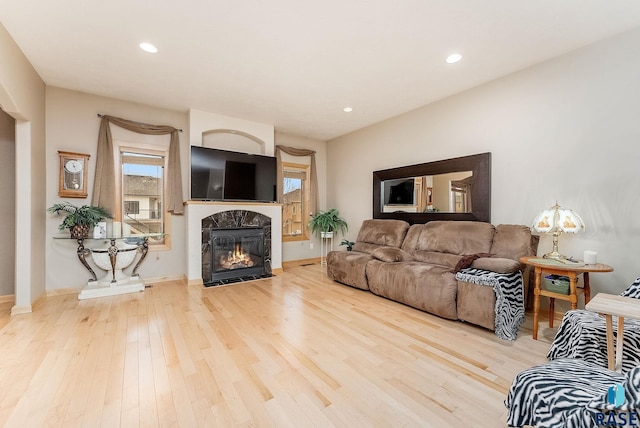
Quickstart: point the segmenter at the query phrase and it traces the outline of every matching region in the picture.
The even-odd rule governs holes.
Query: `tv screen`
[[[214,200],[257,201],[272,202],[276,200],[277,168],[275,157],[243,153],[203,147],[191,146],[191,200]]]
[[[384,203],[391,205],[414,205],[414,179],[401,179],[399,180],[386,180],[390,183],[385,182],[385,186],[389,185],[389,192],[385,193],[389,195],[389,199]]]

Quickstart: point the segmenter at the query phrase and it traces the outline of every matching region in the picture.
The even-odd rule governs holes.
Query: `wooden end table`
[[[609,272],[614,271],[612,267],[601,263],[588,265],[580,264],[574,265],[555,260],[532,256],[529,256],[520,258],[520,262],[533,267],[535,271],[534,306],[533,339],[537,341],[540,304],[540,296],[545,296],[549,297],[549,327],[553,328],[554,309],[555,299],[565,300],[571,302],[571,309],[577,309],[578,301],[578,293],[583,291],[586,305],[590,300],[590,295],[589,272]],[[570,281],[570,289],[568,295],[563,294],[550,291],[542,288],[542,277],[543,273],[559,275],[568,277]],[[580,290],[577,286],[577,276],[583,273],[584,284],[584,288]]]
[[[584,306],[587,310],[599,313],[605,315],[607,334],[606,332],[607,346],[608,366],[609,370],[621,371],[622,367],[624,318],[631,318],[640,319],[640,299],[600,293]],[[618,319],[617,338],[615,351],[613,341],[613,326],[612,317],[617,315]]]

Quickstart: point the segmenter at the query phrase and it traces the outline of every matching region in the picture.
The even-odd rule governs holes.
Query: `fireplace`
[[[241,229],[232,229],[212,230],[210,234],[211,262],[211,280],[206,282],[213,282],[241,277],[260,276],[264,274],[264,247],[263,243],[264,233],[262,228],[243,228]]]
[[[271,244],[271,225],[270,218],[255,212],[240,210],[234,210],[217,213],[202,220],[202,279],[205,286],[221,285],[241,281],[270,277],[272,273],[270,252]]]

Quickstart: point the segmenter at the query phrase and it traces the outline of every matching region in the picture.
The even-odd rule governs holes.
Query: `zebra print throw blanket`
[[[493,287],[496,296],[495,313],[495,333],[499,338],[507,340],[515,340],[520,326],[525,318],[525,313],[523,296],[523,283],[521,271],[505,274],[471,268],[467,268],[456,273],[456,280],[481,285]]]
[[[604,367],[608,367],[606,337],[606,325],[604,317],[593,312],[585,310],[572,310],[565,313],[547,356],[550,361],[562,358],[577,358]],[[624,343],[622,363],[622,372],[625,373],[640,365],[640,320],[632,319],[624,319]],[[640,298],[640,277],[620,295],[627,297]],[[617,339],[617,317],[613,317],[613,329],[614,335]]]
[[[626,375],[617,373],[581,360],[561,359],[528,369],[518,374],[513,382],[505,402],[508,411],[507,424],[511,427],[534,426],[540,428],[596,428],[612,420],[620,421],[624,418],[629,421],[629,412],[637,413],[640,406],[640,367],[634,369]],[[625,403],[617,407],[607,402],[608,389],[616,383],[623,384],[625,395]]]

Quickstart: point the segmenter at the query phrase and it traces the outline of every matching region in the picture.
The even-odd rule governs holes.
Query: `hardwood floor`
[[[4,311],[0,321],[0,426],[15,427],[63,426],[68,427],[152,427],[156,426],[205,427],[333,427],[505,427],[506,410],[502,404],[514,375],[523,369],[544,362],[549,343],[542,329],[540,341],[531,340],[530,314],[518,340],[512,343],[498,339],[491,331],[460,322],[445,320],[329,280],[320,265],[291,268],[274,278],[205,289],[175,282],[156,284],[141,293],[78,301],[75,295],[49,297],[31,314],[8,317]]]

